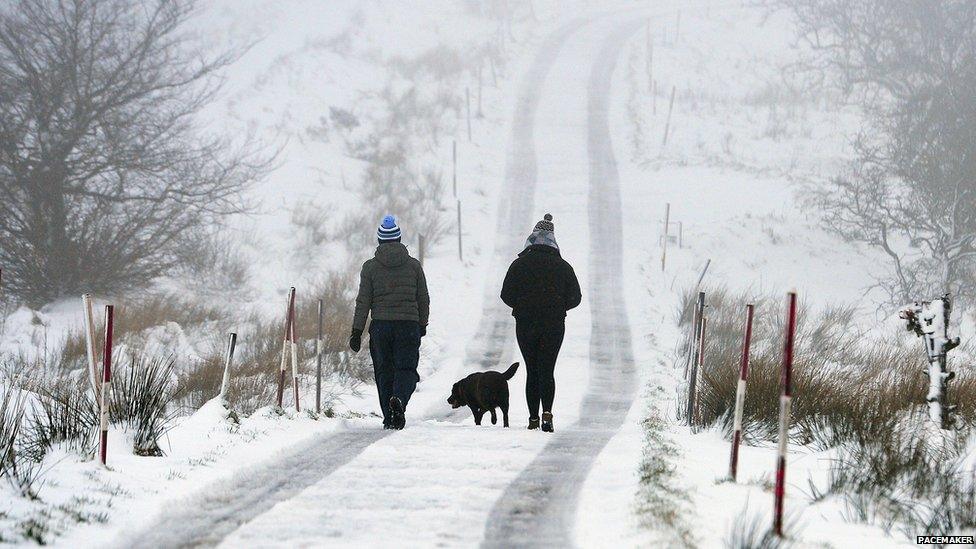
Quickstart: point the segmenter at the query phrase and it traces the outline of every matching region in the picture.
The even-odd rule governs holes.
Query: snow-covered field
[[[439,164],[450,181],[451,142],[457,140],[464,259],[459,261],[451,186],[445,187],[449,234],[425,256],[433,312],[422,352],[420,382],[403,432],[379,432],[373,386],[335,402],[336,418],[264,408],[234,424],[216,400],[177,421],[162,442],[163,458],[130,455],[125,432],[112,431],[108,470],[68,452],[49,458],[38,501],[24,500],[6,486],[0,488],[0,541],[25,542],[25,525],[36,521],[46,542],[65,547],[218,545],[232,547],[490,546],[572,544],[584,547],[675,546],[675,526],[649,527],[637,511],[638,467],[645,449],[643,419],[660,417],[663,437],[673,445],[674,501],[695,546],[721,547],[737,523],[771,520],[774,447],[743,447],[738,484],[725,482],[729,445],[715,429],[694,435],[675,418],[679,392],[677,304],[710,259],[706,280],[733,288],[780,292],[794,289],[810,304],[861,302],[857,316],[867,331],[890,315],[867,288],[882,267],[877,251],[853,247],[825,231],[815,213],[800,204],[804,191],[840,167],[858,115],[826,94],[795,92],[781,69],[794,58],[788,24],[738,2],[574,3],[535,1],[531,13],[522,5],[512,30],[481,13],[475,3],[225,0],[208,3],[198,16],[201,37],[213,45],[255,43],[231,68],[220,100],[204,113],[213,127],[280,146],[279,168],[253,192],[259,213],[234,220],[231,230],[253,267],[245,288],[207,298],[258,315],[280,315],[287,287],[308,288],[325,273],[360,263],[337,238],[302,240],[295,212],[321,217],[327,232],[337,234],[347,214],[361,208],[355,189],[365,166],[347,155],[342,136],[325,122],[332,107],[353,112],[368,128],[383,89],[416,86],[421,94],[477,88],[476,71],[438,83],[406,74],[408,62],[440,47],[463,53],[504,36],[507,65],[498,68],[497,85],[483,67],[482,117],[475,117],[469,142],[462,107],[450,135],[441,135],[416,159],[417,165]],[[584,292],[583,304],[570,314],[556,375],[555,437],[525,430],[524,368],[512,380],[512,429],[481,425],[446,404],[452,382],[484,365],[500,370],[518,358],[513,322],[497,304],[498,278],[534,223],[551,211],[563,257],[573,264]],[[897,546],[906,542],[879,528],[850,522],[840,501],[808,502],[808,481],[823,482],[830,454],[791,447],[787,508],[800,546]],[[22,308],[6,320],[0,351],[31,350],[81,324],[81,308],[66,301],[33,313]],[[665,203],[682,230],[682,244],[670,244],[662,271],[660,239]],[[185,333],[178,327],[176,355],[196,355],[213,334]],[[538,522],[522,533],[505,530],[521,513]],[[413,249],[419,221],[404,218],[405,241]],[[653,41],[653,85],[646,72],[647,36]],[[675,100],[668,124],[668,100],[673,88]]]

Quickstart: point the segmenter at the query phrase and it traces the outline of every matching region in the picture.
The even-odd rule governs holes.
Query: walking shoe
[[[399,430],[403,429],[405,426],[405,410],[403,405],[399,398],[394,396],[390,398],[390,406],[391,416],[390,423],[392,429]]]
[[[553,421],[553,416],[551,412],[544,412],[542,415],[541,424],[541,428],[543,432],[554,432]]]
[[[539,418],[533,418],[529,417],[529,423],[527,429],[530,430],[534,430],[538,429],[540,425],[540,421]]]
[[[384,420],[383,422],[383,426],[384,430],[388,430],[393,428],[389,420]]]

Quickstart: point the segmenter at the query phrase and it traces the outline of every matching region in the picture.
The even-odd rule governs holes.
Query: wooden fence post
[[[279,372],[277,392],[277,405],[279,409],[283,407],[283,395],[288,358],[290,353],[291,326],[292,316],[295,300],[295,287],[289,289],[285,326]]]
[[[737,386],[734,412],[733,435],[730,459],[730,469],[729,474],[732,481],[736,482],[739,447],[741,441],[742,423],[747,380],[754,308],[754,304],[746,304],[746,319],[740,364],[740,374]]]
[[[707,322],[707,317],[702,315],[700,323],[700,332],[698,340],[698,347],[696,357],[696,362],[692,370],[690,380],[688,410],[690,427],[697,424],[698,414],[698,400],[699,390],[698,385],[699,375],[703,368],[705,344],[705,337]]]
[[[687,379],[690,371],[697,362],[698,342],[698,338],[700,334],[700,324],[704,309],[704,292],[698,292],[695,303],[693,315],[692,331],[692,335],[690,340],[684,374],[684,378]]]
[[[318,317],[318,324],[316,344],[316,414],[321,413],[321,397],[322,375],[322,357],[324,344],[323,341],[323,327],[324,321],[323,300],[319,298],[317,307]]]
[[[669,236],[670,203],[666,203],[664,222],[664,235],[662,247],[662,251],[661,266],[662,272],[665,271],[668,240]]]
[[[668,111],[666,119],[662,144],[662,149],[666,147],[668,140],[669,134],[674,101],[675,98],[676,86],[672,86],[672,91],[670,97]]]
[[[457,202],[457,217],[458,239],[458,248],[459,260],[463,262],[462,228],[461,207],[461,202],[459,199]]]
[[[100,394],[100,460],[103,467],[107,462],[107,453],[111,380],[112,353],[114,326],[114,305],[106,305],[105,314],[105,337],[103,357],[102,380]]]
[[[237,333],[231,333],[229,339],[225,358],[224,371],[219,396],[222,402],[227,403],[227,393],[229,389],[230,377],[230,373],[236,348],[237,337]]]
[[[783,537],[783,519],[785,492],[785,478],[787,461],[789,428],[791,409],[792,385],[792,370],[797,310],[797,296],[796,292],[790,292],[788,296],[786,334],[784,340],[784,348],[781,378],[782,395],[780,400],[779,433],[775,491],[774,516],[774,529],[777,536]]]

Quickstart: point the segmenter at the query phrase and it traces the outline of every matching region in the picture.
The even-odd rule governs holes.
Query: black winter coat
[[[571,265],[561,258],[558,249],[546,245],[536,244],[525,249],[511,265],[506,275],[501,292],[501,299],[513,309],[512,315],[518,320],[564,320],[567,311],[578,306],[581,301],[581,292],[578,280]]]

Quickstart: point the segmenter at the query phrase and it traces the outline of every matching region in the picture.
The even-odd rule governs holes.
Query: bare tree
[[[144,284],[176,265],[180,240],[190,229],[248,209],[242,194],[253,181],[267,173],[270,160],[259,155],[250,144],[202,135],[193,118],[214,96],[219,86],[218,71],[236,59],[238,51],[207,59],[196,53],[185,26],[195,7],[191,0],[11,0],[0,7],[0,260],[8,290],[35,306],[71,294],[127,290]]]
[[[947,292],[972,298],[976,289],[973,274],[976,263],[976,107],[972,93],[976,86],[976,3],[966,0],[785,0],[781,2],[794,14],[803,40],[813,51],[812,66],[831,76],[864,110],[870,121],[855,143],[857,158],[848,174],[837,178],[818,198],[831,228],[850,239],[881,248],[891,260],[893,274],[881,282],[895,302],[913,301],[918,295],[940,295]]]

